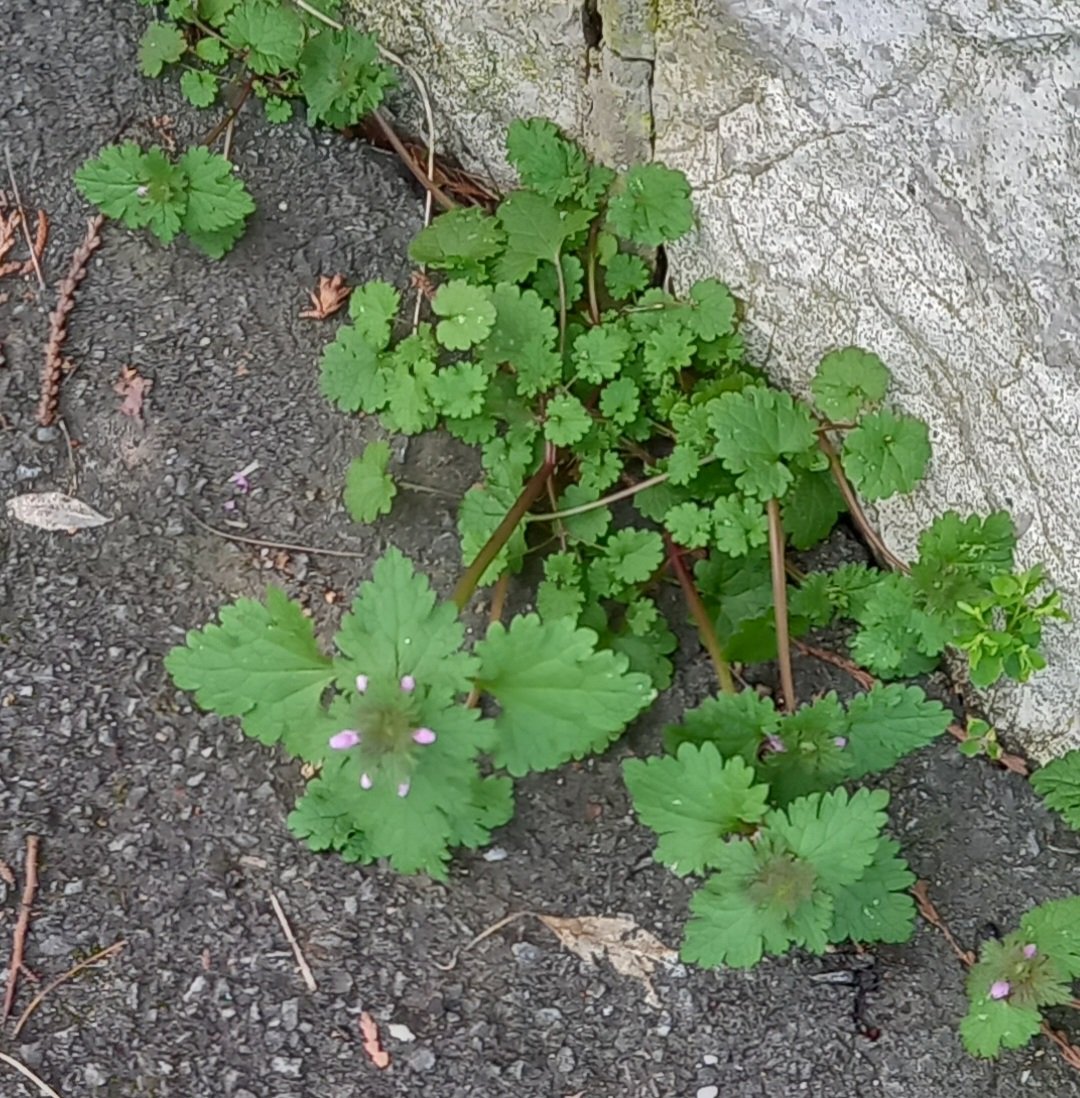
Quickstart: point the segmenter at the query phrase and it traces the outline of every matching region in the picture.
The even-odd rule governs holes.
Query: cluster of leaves
[[[340,127],[354,124],[377,107],[395,81],[393,71],[382,62],[375,38],[347,27],[333,28],[288,0],[170,0],[162,6],[162,18],[150,23],[139,42],[139,62],[144,75],[158,76],[174,65],[181,67],[180,91],[195,107],[211,107],[223,96],[239,105],[250,92],[263,102],[266,116],[273,123],[290,119],[294,97],[306,100],[308,121]],[[233,177],[231,163],[200,146],[191,147],[175,162],[158,146],[144,152],[135,143],[108,146],[76,172],[77,189],[104,213],[131,228],[148,228],[162,243],[169,244],[181,231],[212,258],[221,258],[243,233],[245,220],[255,207],[241,181]],[[319,0],[313,6],[327,16],[341,6],[339,0]],[[149,7],[154,0],[138,0]]]
[[[1060,813],[1071,828],[1080,831],[1080,749],[1074,749],[1037,770],[1031,777],[1031,784],[1044,800],[1048,807]]]
[[[381,59],[375,38],[347,27],[336,29],[288,0],[168,0],[162,7],[162,18],[149,24],[139,43],[139,62],[143,74],[155,78],[175,66],[181,67],[180,91],[197,108],[213,107],[228,91],[250,80],[250,91],[262,102],[268,121],[278,124],[291,118],[293,99],[306,101],[308,122],[341,127],[355,124],[378,106],[395,81],[394,73]],[[329,17],[342,7],[341,0],[320,0],[310,5]],[[147,7],[155,0],[138,0]]]
[[[970,970],[966,984],[970,1010],[960,1025],[961,1037],[968,1051],[979,1057],[995,1057],[1003,1049],[1019,1048],[1040,1032],[1043,1024],[1041,1009],[1073,1002],[1075,982],[1080,981],[1080,897],[1075,896],[1038,905],[1022,915],[1019,929],[1000,939],[984,943],[979,960]]]
[[[131,228],[148,228],[163,243],[168,244],[182,232],[199,248],[215,259],[225,255],[243,232],[246,219],[254,210],[254,203],[242,182],[234,176],[230,161],[200,146],[190,148],[175,162],[158,146],[145,151],[133,142],[105,147],[98,156],[89,160],[76,173],[75,180],[78,190],[104,213]]]
[[[744,355],[735,301],[722,283],[703,278],[681,299],[653,285],[647,250],[683,236],[693,225],[689,188],[682,174],[652,163],[618,174],[593,164],[547,120],[513,123],[506,146],[523,183],[491,214],[470,207],[445,213],[416,237],[409,254],[443,278],[431,298],[431,320],[405,331],[397,328],[400,294],[387,283],[371,282],[352,295],[351,319],[322,355],[322,391],[344,411],[377,414],[386,430],[412,435],[439,426],[480,448],[486,481],[466,494],[458,514],[463,559],[475,556],[545,455],[557,453],[555,512],[529,518],[550,523],[559,549],[546,558],[535,605],[545,620],[568,616],[594,629],[665,687],[674,639],[652,596],[666,553],[683,549],[696,555],[695,578],[727,658],[751,663],[777,654],[766,506],[778,500],[786,540],[795,549],[807,549],[827,536],[846,507],[837,480],[844,477],[864,499],[875,501],[913,489],[931,457],[927,427],[882,405],[891,377],[879,357],[851,346],[827,354],[816,369],[810,403],[771,388]],[[852,566],[806,577],[791,593],[793,633],[841,617],[855,620],[854,657],[882,679],[902,678],[931,669],[950,644],[969,652],[973,680],[982,686],[1005,673],[1022,680],[1040,666],[1041,623],[1062,614],[1056,595],[1037,596],[1042,571],[1013,572],[1013,528],[1006,515],[965,518],[950,512],[925,532],[910,576]],[[351,471],[350,511],[363,522],[388,511],[395,490],[381,448]],[[521,568],[528,541],[520,529],[490,565],[486,578]],[[619,525],[605,495],[621,482],[635,487],[636,525]]]
[[[885,574],[850,564],[831,573],[807,575],[794,601],[816,625],[825,625],[835,616],[852,619],[859,626],[850,643],[853,657],[881,679],[907,678],[933,669],[947,646],[966,652],[972,684],[986,688],[1004,675],[1024,683],[1046,663],[1039,649],[1046,621],[1067,619],[1057,592],[1040,593],[1046,577],[1040,566],[1021,572],[1014,571],[1015,531],[1009,515],[998,511],[984,518],[948,512],[938,518],[919,536],[919,555],[908,573]]]
[[[660,836],[654,857],[680,875],[711,873],[693,897],[682,953],[687,960],[706,966],[752,967],[765,953],[780,954],[795,945],[820,954],[830,944],[847,940],[900,942],[908,939],[915,909],[907,890],[914,880],[894,841],[882,835],[888,794],[863,788],[850,795],[839,784],[890,768],[901,757],[931,742],[947,728],[952,715],[913,686],[878,686],[853,700],[846,710],[832,693],[788,715],[778,713],[772,702],[751,692],[713,697],[664,732],[669,755],[624,763],[624,776],[639,818]]]
[[[194,631],[166,657],[166,666],[178,687],[192,691],[201,707],[241,719],[244,732],[267,746],[280,743],[287,753],[320,769],[287,821],[291,829],[314,850],[334,850],[353,863],[385,858],[401,873],[426,872],[442,880],[452,846],[478,847],[512,814],[512,781],[489,770],[494,767],[516,777],[605,749],[656,695],[645,676],[628,671],[626,658],[598,648],[597,635],[566,620],[543,624],[535,615],[519,616],[506,628],[496,623],[471,652],[463,650],[465,631],[453,604],[438,602],[427,580],[395,549],[376,563],[371,581],[363,584],[334,640],[339,655],[331,659],[319,648],[311,620],[277,588],[269,591],[265,603],[244,599],[222,609],[218,623]],[[465,701],[474,690],[499,710],[491,719]],[[330,743],[344,732],[353,732],[344,746]]]

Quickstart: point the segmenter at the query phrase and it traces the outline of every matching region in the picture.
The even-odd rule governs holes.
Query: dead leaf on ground
[[[96,527],[107,523],[109,519],[85,503],[64,493],[52,491],[40,493],[27,493],[7,500],[6,509],[9,517],[25,524],[50,531],[70,531]]]
[[[657,965],[673,964],[678,960],[676,951],[666,946],[650,933],[640,928],[631,919],[619,917],[561,917],[538,915],[539,919],[556,934],[563,946],[584,960],[595,965],[605,955],[617,972],[641,982],[646,990],[646,1003],[657,1008],[660,1004],[650,978]]]
[[[142,377],[134,366],[123,366],[120,377],[114,385],[114,392],[124,398],[119,410],[122,415],[126,415],[142,423],[145,399],[154,385],[153,380]]]
[[[342,308],[352,291],[341,274],[328,277],[320,276],[316,290],[309,292],[312,307],[301,312],[300,317],[320,320],[328,318]]]
[[[363,1049],[377,1069],[386,1069],[390,1063],[390,1056],[382,1047],[377,1024],[372,1016],[366,1011],[360,1014],[358,1022],[363,1039]]]

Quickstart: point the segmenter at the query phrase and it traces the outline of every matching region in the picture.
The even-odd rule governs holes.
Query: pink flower
[[[397,794],[401,799],[408,795],[410,788],[410,784],[407,780],[398,785],[397,790]]]
[[[834,745],[839,749],[842,749],[846,747],[848,743],[847,737],[841,736],[836,736],[833,741]]]
[[[1037,954],[1038,950],[1036,944],[1026,944],[1023,948],[1023,956],[1027,959],[1033,959]]]
[[[989,997],[994,1000],[1002,1000],[1008,997],[1011,992],[1011,984],[1006,980],[997,980],[991,986],[989,992]]]
[[[355,684],[357,692],[362,694],[365,693],[368,687],[369,680],[366,675],[356,675]]]
[[[371,777],[366,773],[362,773],[360,777],[360,785],[363,790],[371,790],[373,783]]]
[[[413,741],[419,745],[426,746],[434,743],[437,737],[434,731],[426,727],[422,727],[415,730],[412,735]]]
[[[336,750],[345,750],[356,746],[360,741],[361,737],[358,731],[348,729],[341,731],[333,736],[329,741],[329,746]]]
[[[243,473],[239,472],[234,474],[229,478],[229,482],[235,486],[240,493],[245,494],[250,491],[250,482],[247,477]]]
[[[770,734],[765,737],[764,746],[766,751],[776,753],[785,753],[787,749],[786,745],[780,736],[775,734]]]
[[[408,693],[412,693],[416,687],[416,682],[413,676],[409,675],[405,675],[400,680],[400,687],[403,692]]]

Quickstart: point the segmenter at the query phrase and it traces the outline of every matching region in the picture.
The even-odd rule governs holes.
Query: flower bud
[[[989,997],[994,1000],[1001,1000],[1007,998],[1011,992],[1011,984],[1006,980],[997,980],[991,986],[989,992]]]
[[[360,741],[361,737],[359,732],[350,729],[346,729],[339,732],[329,739],[329,746],[335,750],[345,750],[356,746]]]
[[[1033,959],[1037,954],[1038,950],[1036,944],[1026,944],[1023,948],[1023,956],[1027,959]]]
[[[371,777],[366,773],[362,773],[360,779],[360,785],[363,790],[371,790],[373,783]]]
[[[403,692],[408,693],[412,693],[416,687],[416,682],[413,676],[409,675],[405,675],[400,680],[400,687]]]

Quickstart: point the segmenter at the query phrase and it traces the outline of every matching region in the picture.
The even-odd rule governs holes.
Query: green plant
[[[505,776],[484,776],[479,765],[483,758],[516,777],[603,749],[655,696],[647,677],[627,671],[626,658],[597,648],[595,634],[564,619],[544,624],[533,614],[516,617],[508,629],[496,624],[471,652],[462,651],[465,634],[456,606],[441,601],[401,554],[393,549],[375,565],[372,580],[364,584],[335,637],[338,655],[331,659],[318,647],[311,621],[277,589],[270,589],[265,604],[245,599],[221,611],[220,622],[189,633],[185,644],[170,651],[165,663],[177,686],[191,690],[202,707],[241,718],[245,733],[268,745],[280,743],[289,754],[320,768],[289,818],[289,827],[315,850],[335,850],[349,862],[386,857],[397,871],[444,877],[451,846],[479,847],[512,813],[512,783]],[[488,719],[465,701],[473,689],[498,703],[498,715]]]
[[[1074,749],[1037,770],[1031,777],[1032,786],[1050,808],[1059,812],[1071,828],[1080,831],[1080,749]]]
[[[774,388],[746,358],[736,301],[721,282],[704,278],[681,298],[654,284],[651,250],[687,233],[694,223],[689,188],[682,175],[655,163],[620,173],[590,163],[582,150],[543,120],[514,122],[506,146],[523,184],[494,211],[453,208],[419,233],[409,251],[439,282],[429,293],[430,315],[410,325],[397,288],[373,281],[353,292],[349,321],[325,349],[320,366],[322,392],[343,411],[376,416],[386,430],[410,435],[440,427],[479,449],[485,479],[462,499],[458,520],[464,570],[451,602],[463,610],[478,586],[522,571],[530,553],[544,553],[533,615],[495,623],[456,676],[456,691],[490,695],[501,708],[492,728],[481,717],[443,731],[458,735],[475,774],[478,759],[516,776],[603,749],[672,677],[669,587],[678,591],[711,660],[721,689],[666,733],[668,755],[626,763],[625,775],[641,819],[660,834],[657,857],[681,874],[713,872],[695,895],[683,955],[701,964],[749,964],[795,944],[817,951],[840,939],[901,940],[910,932],[912,876],[884,831],[886,795],[844,788],[935,739],[951,719],[916,686],[882,684],[843,707],[834,694],[797,709],[790,637],[839,619],[853,622],[852,654],[880,678],[899,679],[931,669],[947,647],[970,651],[979,675],[1026,677],[1036,666],[1042,622],[1058,614],[1037,592],[1042,574],[1015,574],[1013,525],[1006,516],[942,516],[920,538],[919,560],[895,573],[847,564],[831,572],[801,573],[786,559],[826,538],[848,508],[864,526],[859,497],[877,500],[912,490],[931,457],[926,425],[883,405],[891,375],[877,356],[853,347],[830,351],[818,365],[810,403]],[[374,683],[372,646],[358,659],[346,640],[362,620],[384,649],[404,654],[424,633],[407,610],[406,590],[382,562],[338,640],[348,657],[336,701],[317,723],[310,706],[329,678],[312,687],[303,708],[286,708],[274,735],[261,735],[256,693],[221,694],[206,679],[247,659],[286,682],[293,675],[251,646],[260,628],[195,658],[217,632],[193,633],[168,659],[176,683],[221,713],[244,713],[244,728],[343,774],[328,742],[347,733],[367,735],[379,717],[358,708],[349,684],[358,675]],[[328,784],[322,776],[291,819],[318,849],[334,848],[349,857],[389,856],[399,868],[438,865],[451,845],[478,845],[509,811],[508,795],[468,830],[452,822],[478,808],[443,810],[438,856],[421,861],[378,814],[393,798],[406,764],[372,787],[385,790],[377,812],[356,766]],[[373,442],[347,473],[346,504],[364,522],[388,511],[397,490],[386,442]],[[777,659],[781,705],[737,691],[731,663]],[[422,673],[400,662],[385,669],[382,698],[394,695],[396,675]],[[404,743],[407,758],[436,772],[441,756]]]
[[[163,243],[168,244],[183,231],[195,245],[215,259],[225,254],[243,232],[246,219],[255,207],[242,182],[233,176],[231,163],[201,147],[191,147],[174,163],[161,148],[155,147],[144,153],[134,142],[106,147],[76,173],[76,184],[81,193],[100,208],[105,215],[119,220],[129,228],[148,228]]]
[[[1033,907],[1022,916],[1019,929],[1000,939],[984,943],[979,960],[971,969],[966,983],[970,1009],[960,1026],[962,1041],[970,1053],[980,1057],[996,1057],[1001,1050],[1021,1047],[1046,1027],[1040,1008],[1076,1004],[1072,987],[1080,977],[1080,897],[1074,896]]]
[[[306,101],[309,125],[351,126],[376,109],[395,82],[393,71],[383,62],[375,37],[319,19],[341,7],[339,0],[299,4],[286,0],[170,0],[164,5],[138,0],[141,5],[162,8],[161,18],[148,24],[137,50],[142,73],[154,78],[179,67],[181,93],[196,108],[211,108],[222,98],[231,104],[224,120],[212,130],[202,145],[188,148],[175,162],[158,146],[144,152],[132,142],[107,147],[75,173],[78,190],[105,214],[131,228],[149,228],[162,243],[169,244],[181,231],[212,258],[221,258],[240,237],[254,205],[227,158],[210,152],[251,95],[262,101],[267,119],[278,124],[291,118],[293,99]]]

